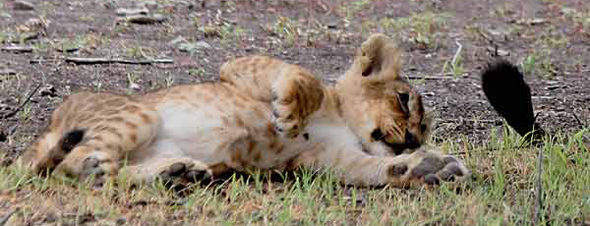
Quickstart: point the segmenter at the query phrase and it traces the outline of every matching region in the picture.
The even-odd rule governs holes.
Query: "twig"
[[[539,225],[539,221],[540,221],[542,217],[541,214],[541,210],[543,207],[542,192],[542,174],[543,162],[542,164],[543,156],[543,147],[544,146],[540,147],[538,152],[537,173],[537,178],[535,186],[535,190],[536,202],[534,216],[534,224],[532,225]]]
[[[406,76],[407,79],[416,80],[440,80],[449,79],[453,79],[453,77],[445,76],[446,77],[440,76]]]
[[[456,40],[455,42],[458,46],[458,48],[452,60],[451,64],[454,68],[456,64],[456,62],[460,54],[462,49],[462,45]]]
[[[526,145],[522,145],[521,143],[521,145],[509,147],[502,148],[485,148],[480,150],[485,151],[489,153],[493,153],[498,151],[501,150],[509,149],[512,150],[522,150],[528,148]],[[457,152],[453,152],[447,153],[450,155],[465,155],[469,152],[463,151],[459,151]]]
[[[8,221],[13,214],[19,209],[17,208],[13,208],[15,209],[10,210],[4,217],[0,218],[0,226],[4,226]]]
[[[111,64],[115,63],[124,64],[136,64],[140,65],[151,64],[156,64],[160,63],[165,64],[173,63],[173,59],[161,59],[139,60],[137,61],[121,59],[98,58],[85,58],[71,57],[67,57],[69,58],[65,58],[65,62],[67,62],[74,63],[79,65],[86,64]]]
[[[436,74],[432,76],[428,76],[412,75],[411,76],[406,74],[402,72],[404,78],[412,80],[435,80],[454,79],[458,79],[451,73],[444,73]],[[465,72],[464,75],[463,75],[459,77],[466,77],[471,72]]]
[[[28,53],[33,51],[33,48],[28,46],[8,46],[0,48],[0,50],[9,52],[18,53]]]
[[[475,119],[463,119],[459,118],[461,119],[436,119],[436,121],[445,122],[472,122],[489,123],[497,123],[503,121],[501,120],[487,120],[483,119],[479,120]]]
[[[24,106],[30,101],[34,94],[38,91],[42,84],[43,83],[39,83],[32,92],[30,92],[24,102],[16,109],[2,116],[1,119],[5,119],[13,116],[20,111],[21,111]]]
[[[479,29],[477,29],[478,34],[488,41],[491,44],[495,42],[482,31]]]
[[[33,64],[38,64],[50,62],[56,62],[59,60],[55,59],[32,59],[28,61],[30,62],[28,63]]]
[[[574,112],[571,112],[571,113],[576,121],[577,121],[578,125],[582,128],[584,128],[585,124],[581,122],[581,121],[578,117]]]

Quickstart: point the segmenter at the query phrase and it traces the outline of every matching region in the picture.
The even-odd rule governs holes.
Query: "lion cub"
[[[462,162],[454,157],[420,147],[429,135],[431,119],[424,109],[420,94],[400,77],[400,51],[385,35],[371,35],[360,47],[352,65],[333,87],[324,85],[306,69],[264,56],[242,57],[226,63],[220,68],[220,82],[178,86],[139,96],[125,96],[102,93],[78,93],[67,98],[53,113],[49,127],[19,159],[37,172],[49,170],[76,177],[97,177],[99,182],[123,170],[136,182],[148,182],[158,177],[175,184],[190,183],[231,170],[246,171],[253,169],[268,170],[288,170],[298,166],[331,171],[344,183],[358,185],[388,185],[402,187],[462,179],[470,174]]]

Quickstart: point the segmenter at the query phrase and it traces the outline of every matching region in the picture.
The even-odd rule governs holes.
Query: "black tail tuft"
[[[61,150],[67,154],[68,153],[79,143],[81,142],[84,136],[85,132],[85,130],[81,129],[75,129],[68,132],[63,135],[60,144],[61,142]]]
[[[530,89],[516,66],[505,60],[500,59],[489,64],[482,74],[482,87],[486,97],[495,110],[505,119],[509,125],[514,128],[522,137],[534,130],[533,134],[536,139],[540,139],[544,133],[542,129],[535,123],[535,118],[532,105]]]

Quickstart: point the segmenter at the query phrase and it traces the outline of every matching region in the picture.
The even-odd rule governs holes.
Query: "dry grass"
[[[225,182],[208,185],[196,185],[181,194],[168,190],[161,184],[148,185],[136,188],[126,186],[124,173],[100,190],[92,189],[85,183],[63,178],[47,178],[31,175],[24,169],[13,165],[0,168],[0,206],[5,214],[15,208],[15,213],[9,220],[8,225],[38,225],[42,223],[61,225],[220,225],[236,224],[271,225],[298,224],[309,225],[469,225],[528,225],[532,223],[535,203],[534,192],[536,173],[536,148],[517,149],[521,142],[518,137],[509,132],[501,139],[494,139],[486,146],[473,146],[466,142],[445,142],[440,144],[446,152],[463,153],[468,166],[474,170],[474,180],[457,186],[424,187],[407,190],[388,188],[361,188],[341,186],[331,174],[314,174],[305,170],[298,171],[291,179],[271,182],[269,177],[257,173],[249,177],[234,175]],[[543,148],[544,155],[542,224],[561,225],[577,225],[590,223],[590,157],[587,140],[590,135],[590,130],[585,129],[567,138],[557,136],[555,141],[547,141]]]

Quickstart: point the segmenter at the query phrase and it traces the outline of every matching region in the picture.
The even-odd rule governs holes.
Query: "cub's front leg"
[[[444,155],[435,151],[420,150],[410,154],[404,154],[393,157],[371,156],[359,150],[337,149],[327,149],[320,152],[314,153],[306,153],[297,159],[298,165],[315,169],[327,170],[331,170],[346,184],[365,186],[380,186],[389,185],[395,187],[407,187],[426,184],[427,185],[435,185],[447,181],[460,181],[469,177],[470,172],[461,161],[454,157],[449,155]]]
[[[287,71],[285,75],[280,77],[274,83],[272,87],[273,98],[272,102],[274,121],[274,125],[279,132],[290,138],[296,138],[307,125],[309,116],[320,108],[324,97],[324,90],[320,81],[312,75],[296,68],[296,69]]]

